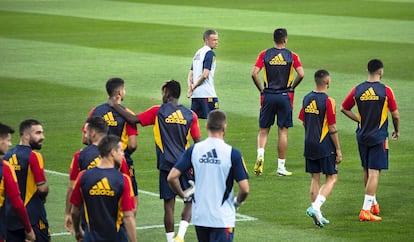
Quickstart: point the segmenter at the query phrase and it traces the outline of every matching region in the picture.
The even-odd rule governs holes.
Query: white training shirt
[[[210,70],[208,78],[203,82],[203,84],[198,87],[193,91],[192,98],[202,98],[217,97],[214,84],[214,75],[216,67],[216,59],[215,54],[211,48],[206,45],[198,50],[194,56],[191,69],[193,72],[193,84],[195,84],[203,73],[204,69],[208,69]]]

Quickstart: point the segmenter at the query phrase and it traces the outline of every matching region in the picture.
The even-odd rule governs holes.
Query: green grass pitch
[[[106,100],[105,83],[108,78],[118,76],[126,80],[127,95],[124,104],[137,113],[161,102],[160,86],[167,79],[178,79],[186,91],[186,78],[193,54],[202,44],[202,32],[209,27],[218,30],[220,39],[217,54],[216,87],[220,101],[220,108],[228,113],[228,129],[225,140],[242,151],[249,170],[251,192],[244,206],[240,207],[234,241],[409,241],[413,239],[414,159],[414,110],[412,106],[414,53],[414,0],[286,1],[257,0],[201,1],[181,0],[67,1],[0,0],[0,121],[16,128],[23,119],[36,118],[43,122],[46,138],[42,151],[45,159],[50,192],[47,202],[47,210],[54,241],[74,241],[74,237],[65,233],[63,225],[65,195],[68,181],[67,173],[73,153],[82,146],[80,130],[90,108]],[[377,196],[380,203],[383,222],[363,223],[358,220],[358,213],[362,205],[364,189],[355,138],[355,125],[339,112],[336,116],[344,160],[340,167],[338,183],[322,209],[332,223],[321,230],[315,227],[304,212],[310,203],[308,195],[310,176],[304,172],[303,145],[303,128],[297,117],[302,97],[314,88],[313,73],[322,67],[331,73],[332,82],[329,94],[337,101],[337,112],[347,92],[356,84],[366,79],[366,64],[370,58],[381,58],[385,66],[384,82],[392,87],[396,96],[401,116],[400,141],[390,143],[390,169],[382,173]],[[259,51],[273,45],[272,34],[275,27],[287,27],[289,34],[288,48],[299,54],[305,69],[305,78],[296,91],[293,128],[289,132],[288,169],[295,173],[292,177],[275,177],[277,129],[272,129],[265,157],[264,174],[257,178],[252,171],[256,155],[256,143],[258,127],[259,95],[250,77],[250,73]],[[158,184],[152,128],[139,127],[138,149],[133,156],[141,192],[137,220],[137,232],[140,241],[165,241],[162,219],[163,213],[162,202],[157,198]],[[185,241],[196,241],[194,226],[190,226]],[[206,136],[205,121],[201,121],[202,136]],[[190,101],[183,96],[180,102],[189,107]],[[178,202],[176,214],[177,223],[182,204]],[[14,144],[19,141],[16,133],[13,138]]]

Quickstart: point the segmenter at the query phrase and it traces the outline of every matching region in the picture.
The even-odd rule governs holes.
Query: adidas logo
[[[305,109],[304,111],[307,113],[319,114],[319,110],[317,109],[317,105],[315,100],[313,100]]]
[[[215,149],[212,149],[212,150],[203,155],[199,160],[200,163],[219,164],[222,162],[218,159],[218,157]]]
[[[91,162],[90,163],[87,167],[87,169],[89,169],[93,168],[97,166],[100,160],[100,158],[98,157],[96,158]]]
[[[15,154],[13,154],[8,161],[11,166],[13,166],[14,170],[16,171],[20,171],[21,169],[21,167],[18,162],[17,155]]]
[[[185,119],[184,118],[182,113],[181,110],[177,110],[177,111],[168,116],[165,120],[166,123],[175,123],[185,125],[187,124],[187,120]]]
[[[117,122],[114,117],[112,112],[107,112],[109,113],[106,113],[103,117],[109,127],[117,126],[118,125]]]
[[[281,53],[280,53],[272,59],[269,63],[271,65],[285,65],[287,64],[283,57]]]
[[[104,196],[115,196],[115,192],[112,190],[106,177],[104,177],[99,181],[89,190],[89,194],[93,196],[93,195]]]
[[[363,93],[360,97],[361,102],[362,101],[379,100],[379,96],[377,96],[373,88],[371,87]]]

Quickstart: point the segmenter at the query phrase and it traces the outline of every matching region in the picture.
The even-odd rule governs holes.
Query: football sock
[[[363,210],[370,210],[372,205],[373,205],[374,197],[374,196],[369,195],[365,194],[363,206]]]
[[[177,234],[180,238],[184,239],[185,234],[187,229],[189,225],[189,223],[187,221],[183,220],[181,220],[179,225],[179,229]]]
[[[326,200],[327,199],[323,196],[319,194],[318,194],[316,199],[315,200],[312,204],[312,208],[315,210],[320,211],[320,209],[323,204]]]
[[[257,158],[261,157],[262,159],[264,156],[264,148],[258,148],[257,151]]]
[[[173,242],[174,238],[174,232],[168,232],[164,234],[166,234],[166,236],[167,242]]]
[[[285,169],[285,159],[282,159],[278,158],[278,168]]]

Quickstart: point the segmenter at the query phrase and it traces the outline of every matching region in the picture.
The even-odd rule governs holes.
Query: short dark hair
[[[315,71],[314,77],[315,83],[319,86],[326,84],[326,83],[323,82],[325,77],[330,75],[328,71],[323,69],[322,69]]]
[[[169,95],[173,97],[178,99],[180,96],[181,90],[180,83],[178,81],[174,80],[170,80],[165,82],[161,89],[163,90],[167,90]]]
[[[13,134],[15,132],[14,129],[7,125],[0,123],[0,138],[4,138],[8,136],[8,134]]]
[[[108,95],[112,97],[113,96],[117,94],[116,91],[120,88],[124,86],[124,80],[120,78],[116,77],[112,78],[110,78],[106,83],[106,90]]]
[[[19,130],[20,136],[23,136],[23,134],[26,130],[31,128],[34,125],[41,125],[41,124],[38,120],[32,119],[29,119],[22,121],[19,127]]]
[[[225,112],[218,109],[216,109],[209,112],[207,119],[207,129],[213,132],[217,132],[222,130],[226,123],[226,116]]]
[[[279,28],[274,30],[274,42],[277,44],[283,43],[283,42],[288,36],[287,29],[283,28]]]
[[[369,61],[367,65],[368,72],[371,74],[373,74],[380,69],[384,68],[384,66],[381,60],[377,59],[373,59]]]
[[[87,129],[92,129],[99,133],[103,134],[107,134],[109,128],[105,120],[102,118],[98,116],[92,116],[87,119],[86,123],[88,123]]]
[[[219,33],[215,30],[209,29],[210,30],[206,30],[203,34],[203,40],[206,41],[209,37],[211,35],[216,35]]]
[[[115,135],[107,135],[103,137],[99,143],[98,146],[99,155],[102,157],[106,157],[110,154],[111,150],[117,147],[119,142],[121,141],[120,137]]]

